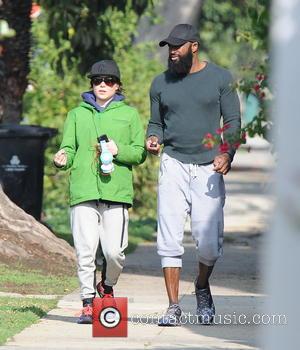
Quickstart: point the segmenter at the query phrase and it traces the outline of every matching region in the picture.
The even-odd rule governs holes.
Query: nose
[[[171,53],[175,53],[177,51],[178,47],[174,46],[171,46],[170,44],[169,48],[169,52]]]

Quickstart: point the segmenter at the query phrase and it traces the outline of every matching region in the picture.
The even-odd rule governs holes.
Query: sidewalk
[[[226,220],[226,231],[223,257],[217,263],[211,282],[217,314],[216,323],[224,322],[212,326],[184,325],[180,327],[162,328],[154,324],[138,324],[128,321],[128,338],[92,338],[91,325],[76,325],[76,315],[81,307],[77,291],[64,297],[59,303],[57,309],[51,311],[46,318],[26,329],[9,341],[1,350],[26,349],[163,349],[216,349],[257,349],[261,327],[252,322],[253,315],[261,313],[264,300],[260,284],[259,267],[260,250],[263,243],[263,234],[273,198],[265,192],[268,188],[269,172],[255,167],[244,172],[238,157],[235,168],[226,178],[227,187]],[[164,282],[161,275],[160,262],[156,254],[155,244],[145,244],[138,247],[136,251],[127,257],[126,266],[115,291],[116,296],[128,296],[129,319],[136,316],[159,315],[166,309],[167,303]],[[196,274],[195,248],[188,233],[185,240],[185,251],[180,290],[180,303],[184,312],[193,314],[195,310],[195,297],[193,293],[193,280]],[[225,314],[231,315],[229,324],[224,324]],[[255,163],[266,154],[261,153],[260,156],[255,155]],[[249,162],[245,163],[249,168]]]

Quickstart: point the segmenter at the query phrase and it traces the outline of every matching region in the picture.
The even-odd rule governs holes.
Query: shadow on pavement
[[[57,315],[48,314],[48,315],[44,317],[44,318],[48,320],[59,321],[73,323],[73,324],[78,322],[77,321],[78,317],[65,316]]]

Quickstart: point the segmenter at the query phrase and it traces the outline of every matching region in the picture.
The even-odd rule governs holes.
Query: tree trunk
[[[15,35],[11,37],[0,36],[0,123],[19,123],[22,118],[22,101],[28,82],[27,77],[29,73],[29,55],[31,40],[31,36],[30,32],[31,26],[31,20],[30,16],[32,5],[32,0],[0,0],[0,19],[5,20],[10,28],[15,31]]]
[[[47,228],[12,202],[4,193],[0,185],[0,262],[8,264],[20,263],[25,267],[37,269],[57,274],[69,272],[75,270],[76,260],[74,250],[66,241],[58,238]]]

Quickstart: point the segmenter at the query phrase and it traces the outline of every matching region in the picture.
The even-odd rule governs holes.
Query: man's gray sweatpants
[[[160,166],[158,190],[158,234],[157,238],[158,252],[162,260],[162,267],[182,267],[182,262],[181,257],[184,253],[183,240],[185,222],[188,214],[191,218],[191,228],[193,239],[195,240],[199,261],[209,266],[213,265],[222,253],[223,235],[224,222],[223,219],[223,208],[225,201],[225,189],[223,177],[222,175],[213,171],[213,164],[198,165],[194,164],[185,164],[163,153]]]
[[[96,253],[100,242],[102,251],[107,263],[106,276],[105,285],[112,286],[116,284],[124,265],[125,258],[124,251],[128,244],[128,212],[126,204],[108,204],[95,201],[87,201],[71,207],[71,223],[72,231],[77,258],[78,270],[78,274],[80,285],[80,293],[81,299],[92,298],[95,294],[95,287]]]

